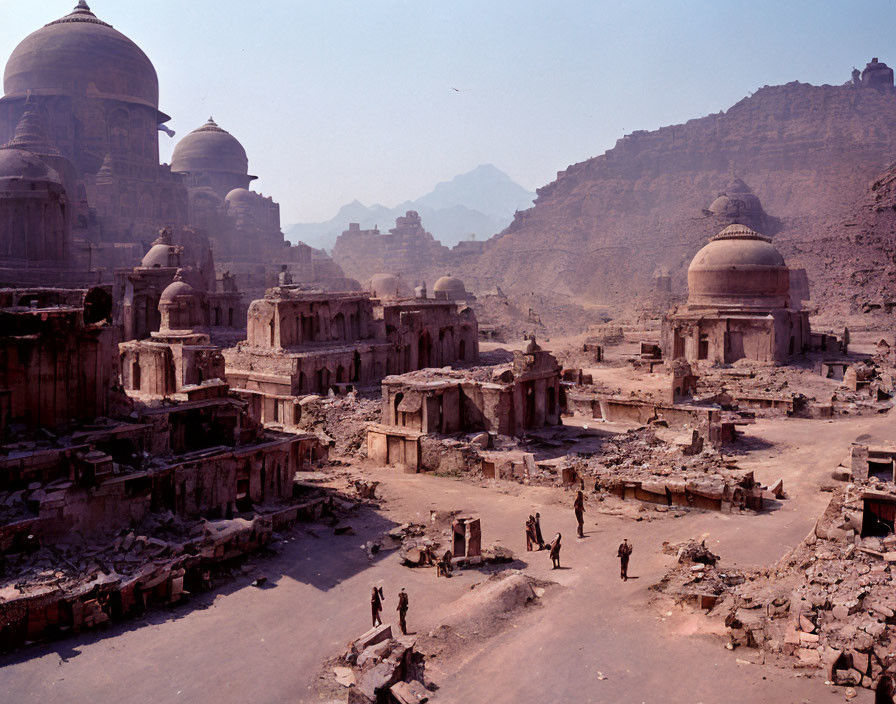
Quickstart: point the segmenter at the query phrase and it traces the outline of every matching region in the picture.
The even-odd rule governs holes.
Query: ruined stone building
[[[178,275],[192,287],[199,301],[201,328],[219,333],[229,331],[234,334],[245,325],[246,308],[233,276],[226,272],[216,277],[214,262],[207,238],[191,229],[182,229],[177,236],[181,243],[175,244],[171,229],[163,229],[137,267],[116,269],[113,287],[114,321],[120,327],[123,341],[145,338],[160,327],[159,303],[163,293]]]
[[[151,332],[149,339],[127,341],[120,344],[122,380],[125,389],[136,398],[179,398],[187,401],[197,396],[205,397],[226,395],[223,355],[220,348],[211,344],[206,328],[200,297],[179,271],[160,295],[158,306],[159,316],[159,330]],[[220,387],[211,391],[210,386]]]
[[[385,376],[428,367],[442,367],[456,362],[471,363],[478,360],[478,330],[473,310],[454,301],[417,298],[373,298],[367,293],[341,293],[305,292],[294,287],[283,286],[270,289],[263,299],[255,300],[249,308],[247,341],[225,351],[228,382],[249,400],[252,416],[264,422],[290,426],[298,423],[300,411],[299,398],[309,394],[323,394],[376,383]],[[391,292],[396,284],[392,281],[384,290]]]
[[[361,230],[358,223],[350,223],[349,228],[340,235],[333,247],[333,258],[346,274],[360,281],[369,281],[377,272],[390,271],[414,283],[425,278],[429,271],[444,269],[450,261],[450,251],[424,229],[420,216],[416,211],[408,211],[404,216],[397,218],[395,227],[384,234],[377,229]]]
[[[185,282],[176,282],[161,303],[162,330],[151,341],[120,344],[124,389],[119,382],[118,329],[111,324],[111,302],[103,289],[81,290],[41,289],[0,290],[0,492],[20,492],[21,503],[13,501],[0,517],[0,549],[9,549],[27,534],[46,541],[76,531],[84,535],[125,527],[152,512],[168,510],[183,517],[225,517],[258,504],[291,498],[293,473],[321,455],[314,436],[268,434],[248,417],[243,403],[227,394],[220,351],[207,344],[207,337],[185,328],[195,322],[196,307]]]
[[[108,324],[111,319],[111,301],[103,289],[73,290],[43,289],[0,289],[0,427],[0,439],[5,438],[11,425],[28,428],[53,427],[73,420],[88,421],[113,412],[113,395],[110,390],[119,383],[116,349],[118,338],[115,329]]]
[[[894,88],[894,71],[885,63],[880,61],[875,57],[868,62],[860,75],[858,69],[853,69],[853,71],[851,83],[859,87],[877,89],[875,90],[892,92]]]
[[[790,297],[790,272],[783,258],[769,239],[742,225],[729,225],[696,254],[688,269],[688,302],[663,318],[662,341],[664,356],[673,359],[683,357],[690,361],[706,360],[712,362],[731,363],[743,358],[769,362],[782,362],[807,350],[810,344],[809,314],[793,306]]]
[[[560,367],[555,357],[537,346],[533,340],[525,352],[515,351],[512,364],[477,370],[424,370],[386,377],[383,381],[383,403],[382,422],[368,427],[368,457],[379,464],[408,467],[416,472],[421,466],[421,438],[431,434],[444,435],[482,431],[497,435],[522,436],[526,431],[560,423]]]

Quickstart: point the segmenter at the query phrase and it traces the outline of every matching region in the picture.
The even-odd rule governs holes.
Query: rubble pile
[[[279,536],[274,532],[296,520],[318,519],[326,508],[325,496],[305,496],[303,503],[272,509],[245,517],[215,520],[184,520],[170,513],[151,514],[133,529],[123,530],[113,539],[40,545],[37,539],[14,545],[15,550],[0,554],[0,652],[10,651],[29,642],[79,631],[145,611],[151,605],[168,605],[179,602],[193,593],[211,588],[212,575],[226,572],[235,561],[268,545]]]
[[[732,587],[744,583],[745,578],[741,571],[717,568],[719,557],[710,551],[703,541],[690,540],[683,543],[671,544],[667,542],[663,544],[663,553],[677,555],[677,565],[657,584],[650,588],[670,596],[678,603],[686,603],[702,609],[711,610],[721,598],[729,592]]]
[[[876,358],[845,365],[846,369],[842,379],[824,376],[830,365],[844,364],[843,360],[817,359],[813,366],[777,366],[743,360],[731,365],[702,367],[697,384],[699,398],[714,399],[723,407],[749,412],[753,415],[779,415],[782,410],[788,415],[808,417],[829,417],[834,414],[850,415],[888,411],[891,406],[889,399],[893,392],[894,374],[883,361]]]
[[[328,444],[335,455],[362,457],[366,455],[366,430],[369,423],[381,421],[381,400],[360,397],[356,392],[351,392],[344,397],[326,396],[309,396],[301,401],[302,414],[299,427],[318,436],[324,444]]]
[[[652,428],[629,431],[608,439],[604,444],[602,452],[584,461],[579,469],[580,473],[593,478],[595,490],[612,493],[624,499],[632,498],[647,502],[707,509],[729,512],[734,509],[762,510],[764,499],[775,497],[754,480],[752,471],[739,468],[734,460],[728,459],[709,447],[695,454],[693,446],[693,435],[690,443],[667,443],[659,439]]]
[[[323,696],[335,694],[339,695],[342,688],[349,688],[348,702],[397,702],[401,704],[416,704],[428,701],[431,693],[424,683],[425,660],[423,655],[415,649],[416,639],[408,636],[393,636],[391,624],[384,624],[373,628],[348,645],[342,656],[325,664],[321,687]]]
[[[402,564],[408,567],[436,566],[444,556],[446,550],[456,550],[458,546],[454,541],[457,519],[460,511],[433,511],[428,525],[417,523],[407,523],[394,527],[367,548],[375,554],[380,550],[398,549]],[[514,558],[513,552],[505,547],[495,544],[486,548],[474,550],[475,555],[451,554],[451,567],[467,567],[488,564],[499,564],[512,562]]]
[[[839,685],[876,689],[884,676],[896,678],[896,542],[896,535],[861,538],[863,487],[851,484],[835,493],[827,509],[808,537],[773,568],[739,573],[713,565],[678,564],[655,589],[723,616],[729,631],[729,647],[746,646],[787,657],[797,666],[825,668],[827,680]],[[896,493],[896,485],[888,488]]]

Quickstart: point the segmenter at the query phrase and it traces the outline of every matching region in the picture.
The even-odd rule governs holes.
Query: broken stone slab
[[[398,670],[396,664],[385,661],[378,664],[363,674],[357,684],[359,691],[371,701],[379,701],[382,694],[390,689],[399,679]]]
[[[333,668],[334,676],[337,682],[345,687],[349,687],[355,684],[356,682],[354,671],[348,667],[337,666]]]
[[[413,680],[409,682],[401,682],[397,683],[391,687],[390,692],[399,704],[422,704],[429,701],[430,692],[417,680]]]
[[[809,666],[818,666],[821,662],[821,656],[817,649],[801,647],[798,651],[798,656],[801,664]]]
[[[386,640],[379,643],[373,644],[362,651],[358,656],[356,662],[357,666],[363,670],[382,659],[392,649],[391,640]]]
[[[358,652],[362,652],[369,647],[376,644],[392,638],[392,630],[390,624],[381,624],[380,626],[374,627],[367,631],[354,641],[354,649]]]

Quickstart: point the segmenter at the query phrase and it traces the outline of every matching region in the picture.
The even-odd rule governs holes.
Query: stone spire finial
[[[98,19],[93,13],[85,0],[79,0],[71,13],[53,22],[49,22],[47,26],[64,23],[85,22],[111,27],[112,26]]]
[[[100,169],[97,173],[97,176],[111,176],[114,171],[113,161],[111,153],[107,152]]]
[[[172,229],[169,227],[165,227],[161,229],[160,228],[158,236],[152,244],[153,246],[158,244],[169,245],[169,247],[172,243]]]
[[[59,152],[49,141],[43,116],[38,106],[31,101],[29,96],[25,104],[25,110],[16,127],[13,139],[2,147],[26,150],[36,154],[51,155],[58,155]]]

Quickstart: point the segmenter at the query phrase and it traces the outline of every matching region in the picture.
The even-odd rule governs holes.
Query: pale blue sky
[[[531,0],[356,0],[88,0],[94,12],[140,45],[154,63],[160,78],[161,109],[174,117],[169,124],[180,137],[212,116],[245,144],[258,189],[281,203],[283,223],[331,218],[339,206],[353,199],[390,205],[425,194],[436,183],[484,163],[493,163],[529,189],[544,185],[568,165],[606,151],[625,133],[677,123],[727,108],[762,85],[790,82],[841,83],[873,56],[896,65],[896,4],[891,0],[839,2],[785,0],[662,2]],[[42,25],[69,12],[76,0],[0,0],[0,60],[4,62],[19,40]],[[162,134],[162,160],[167,161],[174,143]]]

